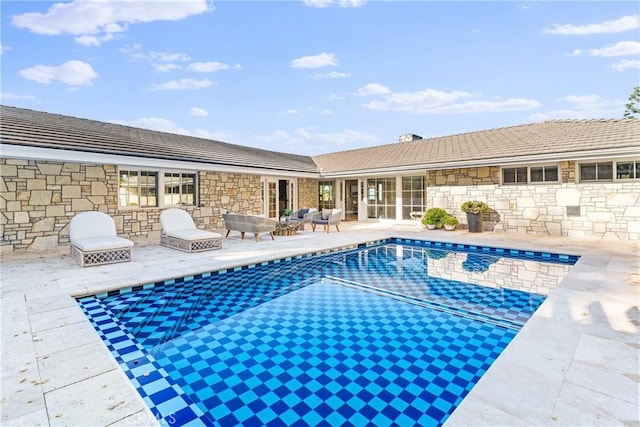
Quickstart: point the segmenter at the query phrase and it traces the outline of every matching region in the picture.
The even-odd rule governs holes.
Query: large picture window
[[[119,204],[123,207],[158,207],[158,173],[154,172],[138,170],[120,170],[119,195]]]
[[[367,179],[367,188],[368,218],[389,219],[396,219],[396,182],[395,178],[379,178],[375,179]]]
[[[426,210],[425,205],[425,195],[424,176],[410,176],[408,177],[402,177],[402,219],[411,219],[410,212],[423,212]]]
[[[196,175],[187,173],[165,173],[163,185],[164,188],[163,201],[164,206],[194,206],[196,203]]]

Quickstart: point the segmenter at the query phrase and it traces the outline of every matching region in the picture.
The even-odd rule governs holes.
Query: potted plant
[[[443,223],[445,230],[451,231],[455,230],[456,226],[459,222],[459,221],[456,216],[452,216],[448,215],[443,221]]]
[[[482,232],[482,215],[489,210],[488,206],[485,202],[473,200],[464,202],[461,206],[461,210],[466,213],[469,232]]]
[[[422,224],[426,226],[428,229],[432,229],[441,227],[443,222],[444,218],[448,216],[447,212],[443,209],[434,207],[427,210],[424,215],[422,219]]]

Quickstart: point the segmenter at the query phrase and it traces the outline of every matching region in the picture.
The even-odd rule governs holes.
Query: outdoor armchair
[[[295,211],[289,216],[285,217],[286,222],[296,222],[300,223],[300,227],[303,231],[306,224],[311,224],[315,214],[321,214],[314,208],[305,208]]]
[[[326,233],[330,233],[330,226],[333,225],[335,226],[337,231],[339,232],[339,225],[341,221],[342,213],[342,209],[324,209],[319,213],[314,215],[311,223],[312,229],[314,232],[317,225],[322,225]]]

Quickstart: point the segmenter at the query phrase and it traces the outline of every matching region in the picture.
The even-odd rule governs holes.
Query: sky
[[[636,1],[539,1],[535,2],[310,0],[298,1],[117,0],[52,2],[2,0],[0,7],[1,104],[6,105],[210,139],[293,154],[314,155],[393,143],[407,132],[428,138],[557,119],[621,118],[635,86],[640,86],[640,8]]]

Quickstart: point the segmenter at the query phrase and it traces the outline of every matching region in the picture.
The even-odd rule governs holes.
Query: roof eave
[[[0,155],[5,158],[10,158],[36,160],[65,161],[65,162],[84,163],[111,164],[122,166],[197,171],[203,171],[233,173],[245,173],[250,174],[308,178],[319,178],[321,174],[312,172],[249,167],[199,162],[170,160],[164,159],[117,155],[85,152],[14,145],[2,143]]]
[[[639,154],[638,147],[625,147],[619,148],[557,153],[553,153],[538,155],[516,156],[505,158],[490,158],[486,159],[446,162],[417,164],[413,165],[343,171],[327,172],[321,171],[322,178],[339,178],[363,176],[404,174],[434,170],[450,169],[470,167],[503,166],[509,165],[539,163],[566,161],[579,161],[601,159],[633,157],[637,158]]]

